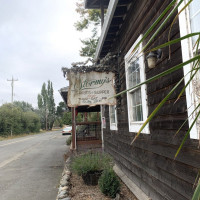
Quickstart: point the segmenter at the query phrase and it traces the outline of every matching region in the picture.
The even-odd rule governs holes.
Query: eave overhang
[[[131,3],[135,2],[135,0],[110,0],[108,7],[107,13],[105,19],[100,38],[96,49],[95,58],[96,60],[101,58],[107,55],[108,52],[110,52],[111,48],[119,33],[123,23],[126,17],[129,7]]]
[[[104,9],[107,9],[108,7],[109,1],[111,0],[85,0],[84,5],[85,9],[100,9],[101,7],[101,2],[105,3],[104,4]]]

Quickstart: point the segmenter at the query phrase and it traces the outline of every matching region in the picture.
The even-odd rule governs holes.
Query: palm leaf
[[[176,159],[176,158],[178,155],[184,144],[190,133],[190,132],[198,118],[200,114],[200,112],[198,112],[197,116],[196,116],[188,130],[186,134],[185,135],[185,136],[182,141],[181,144],[178,149],[175,155],[174,159]]]
[[[155,51],[162,48],[166,47],[170,45],[175,44],[185,39],[187,39],[194,36],[199,35],[200,35],[200,32],[196,32],[194,33],[188,34],[182,37],[169,41],[156,47],[151,49],[151,50],[146,51],[145,54],[152,51]]]
[[[200,106],[200,104],[198,104],[198,105],[192,112],[188,117],[183,123],[180,127],[175,134],[174,138],[178,133],[179,133],[182,128],[188,120],[195,112]]]
[[[185,85],[179,94],[175,102],[174,101],[174,105],[180,98],[185,90],[189,85],[198,71],[199,69],[200,68],[195,69],[197,68],[194,69],[194,68],[189,72],[194,72],[191,76],[189,80]],[[196,64],[195,63],[195,68],[198,63],[198,60]]]
[[[196,188],[192,198],[192,200],[200,200],[200,178]]]
[[[168,15],[169,16],[165,17],[164,21],[162,23],[153,34],[146,44],[143,48],[141,52],[143,52],[153,40],[157,35],[159,32],[170,19],[174,13],[175,12],[176,12],[178,8],[181,4],[183,1],[184,0],[180,0],[177,4]]]
[[[159,104],[154,110],[143,124],[142,126],[135,137],[132,141],[131,144],[133,144],[133,143],[137,138],[140,134],[144,128],[160,109],[169,98],[171,95],[176,89],[184,79],[184,76],[173,88],[167,95]]]
[[[114,98],[128,92],[129,91],[139,87],[142,85],[149,83],[153,81],[166,75],[178,70],[179,69],[186,65],[195,61],[196,60],[200,59],[200,55],[198,55],[196,56],[191,59],[186,61],[187,62],[181,63],[159,74],[152,77],[145,81],[140,83],[135,86],[121,92],[117,94],[110,98]]]
[[[175,17],[170,27],[170,29],[168,35],[168,41],[170,41],[170,36],[172,28],[175,22],[178,18],[178,17],[182,11],[183,11],[187,8],[186,7],[190,6],[188,5],[194,0],[190,0],[178,13]],[[169,60],[171,57],[171,49],[169,44]]]
[[[134,53],[137,48],[138,50],[139,45],[144,41],[144,39],[148,37],[148,36],[156,26],[164,17],[169,10],[174,6],[177,1],[178,0],[173,0],[165,9],[157,19],[150,27],[145,33],[141,39],[137,44],[131,53],[130,56]],[[183,0],[181,0],[182,3]]]

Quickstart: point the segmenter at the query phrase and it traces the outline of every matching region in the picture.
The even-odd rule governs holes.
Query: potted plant
[[[77,156],[72,159],[71,166],[72,171],[76,173],[81,176],[82,176],[84,183],[88,185],[96,185],[98,184],[98,180],[104,170],[112,167],[114,165],[110,156],[104,153],[99,153],[89,152],[81,155],[79,155]]]

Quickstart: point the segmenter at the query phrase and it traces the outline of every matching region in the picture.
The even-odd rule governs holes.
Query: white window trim
[[[129,108],[130,108],[130,101],[129,92],[127,92],[127,102],[129,127],[129,132],[138,132],[141,127],[147,118],[148,114],[147,98],[146,89],[146,84],[145,84],[141,86],[142,108],[143,112],[143,121],[139,121],[133,122],[130,121],[131,112]],[[128,88],[128,72],[127,74],[128,66],[128,62],[133,58],[134,54],[132,56],[131,53],[138,42],[141,40],[142,36],[141,34],[139,37],[128,52],[125,56],[125,64],[126,82],[126,88]],[[140,70],[140,76],[141,82],[145,81],[145,71],[144,56],[140,56],[139,58]],[[149,134],[149,126],[148,123],[142,131],[142,133]],[[142,44],[140,44],[139,48],[139,52],[141,52],[142,48]]]
[[[182,37],[190,33],[191,33],[190,19],[189,14],[189,8],[187,7],[179,16],[179,22],[180,32],[180,36]],[[190,39],[186,39],[181,41],[182,51],[182,56],[183,62],[184,62],[192,58],[192,42],[191,37]],[[194,96],[194,89],[191,83],[186,89],[186,96],[188,112],[188,117],[190,116],[195,107],[193,102],[195,101]],[[190,132],[190,138],[193,139],[199,139],[199,135],[197,129],[197,124],[195,123],[191,131]],[[184,66],[184,75],[185,75],[189,72],[191,68],[191,64],[187,64],[189,65]],[[188,2],[188,0],[185,0],[179,7],[179,12]],[[185,82],[187,82],[189,80],[190,76],[189,73],[185,78]],[[189,125],[193,124],[192,123],[192,115],[189,119]]]
[[[110,130],[118,130],[117,123],[117,115],[116,106],[114,106],[115,110],[115,123],[111,123],[111,114],[110,116],[111,110],[111,106],[109,106],[109,116],[110,126]]]

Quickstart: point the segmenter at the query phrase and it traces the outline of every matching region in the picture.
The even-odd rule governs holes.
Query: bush
[[[19,107],[15,106],[14,106],[11,104],[5,104],[1,106],[0,107],[0,135],[4,136],[5,137],[9,135],[10,135],[12,129],[12,131],[13,135],[17,135],[25,133],[35,132],[39,132],[40,128],[40,121],[39,117],[35,112],[31,111],[23,111],[23,109]]]
[[[66,141],[66,145],[70,146],[68,145],[70,145],[72,140],[72,136],[69,136]]]
[[[120,190],[120,183],[118,178],[113,170],[114,169],[108,169],[104,171],[99,179],[99,185],[101,192],[107,196],[114,198],[116,197],[116,195]]]
[[[106,169],[110,168],[114,165],[113,164],[111,157],[106,154],[100,153],[88,152],[88,153],[77,156],[73,158],[70,166],[72,171],[78,174],[79,175],[83,175],[89,173],[87,172],[98,171],[102,171]]]

